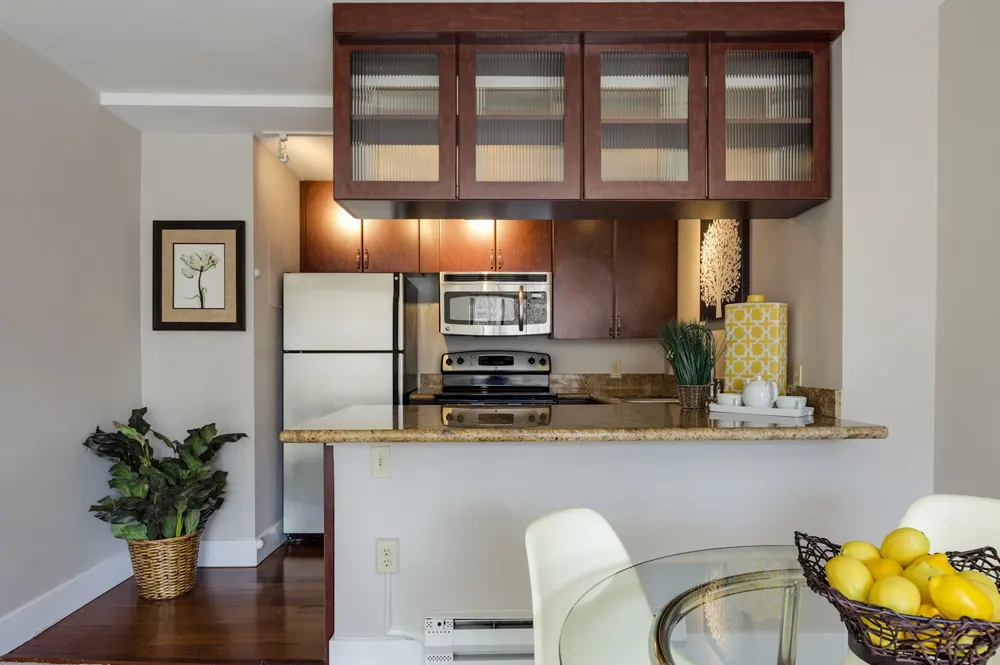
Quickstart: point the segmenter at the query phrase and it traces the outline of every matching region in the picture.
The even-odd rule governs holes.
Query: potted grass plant
[[[711,397],[715,366],[725,350],[727,340],[717,343],[712,331],[702,323],[672,320],[665,323],[658,331],[657,339],[661,352],[670,364],[677,381],[680,406],[687,409],[700,409],[706,407]]]
[[[82,444],[98,455],[111,461],[109,485],[117,495],[105,497],[89,508],[98,518],[110,524],[113,536],[127,541],[139,595],[148,599],[161,600],[179,596],[191,590],[195,584],[200,535],[209,517],[223,505],[228,473],[210,468],[214,457],[225,444],[246,438],[245,434],[218,434],[214,423],[190,430],[182,443],[151,429],[145,418],[146,408],[133,410],[127,424],[115,422],[116,431],[106,432],[99,427]],[[147,436],[150,432],[172,452],[171,456],[157,457]]]

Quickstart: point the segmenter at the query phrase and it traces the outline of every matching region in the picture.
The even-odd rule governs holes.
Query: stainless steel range
[[[441,361],[442,391],[435,396],[436,403],[446,405],[492,406],[521,406],[592,403],[590,399],[560,397],[550,389],[551,360],[549,354],[520,351],[467,351],[444,354]]]

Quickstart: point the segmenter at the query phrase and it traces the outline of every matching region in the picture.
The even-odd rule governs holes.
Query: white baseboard
[[[128,551],[123,552],[105,560],[0,618],[0,655],[7,653],[133,575]]]
[[[258,545],[262,545],[257,551],[257,564],[261,562],[272,553],[287,539],[283,531],[283,521],[279,520],[258,535]]]
[[[423,645],[419,642],[403,639],[339,639],[335,638],[330,640],[329,651],[329,663],[337,665],[423,665],[424,658]]]
[[[199,567],[255,567],[258,565],[256,539],[230,540],[209,540],[201,539],[199,555]]]

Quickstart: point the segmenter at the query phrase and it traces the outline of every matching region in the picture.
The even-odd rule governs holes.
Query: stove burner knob
[[[529,357],[528,360],[528,364],[530,365],[534,365],[536,361],[534,357]]]
[[[464,422],[464,416],[460,415],[457,418],[457,422],[461,423]]]
[[[529,419],[528,417],[529,422],[534,423],[536,419],[535,415],[529,415]]]
[[[459,357],[456,362],[460,365],[464,364],[465,361],[463,357]]]
[[[450,413],[446,414],[446,420],[451,421],[454,417],[452,413]]]
[[[539,361],[539,363],[541,366],[545,366],[547,364],[547,360],[545,358],[541,358]]]
[[[453,361],[450,357],[445,360],[445,364],[450,367],[453,363]]]

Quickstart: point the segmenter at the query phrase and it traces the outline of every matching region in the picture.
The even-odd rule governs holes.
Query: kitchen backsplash
[[[439,331],[438,274],[406,276],[418,289],[418,302],[410,306],[418,307],[417,316],[419,328],[418,369],[420,374],[439,374],[442,353],[471,350],[500,350],[533,351],[547,353],[552,357],[552,372],[560,374],[607,374],[611,372],[613,360],[620,360],[623,374],[661,374],[666,371],[666,363],[653,340],[554,340],[544,336],[508,337],[474,337],[444,336]]]

